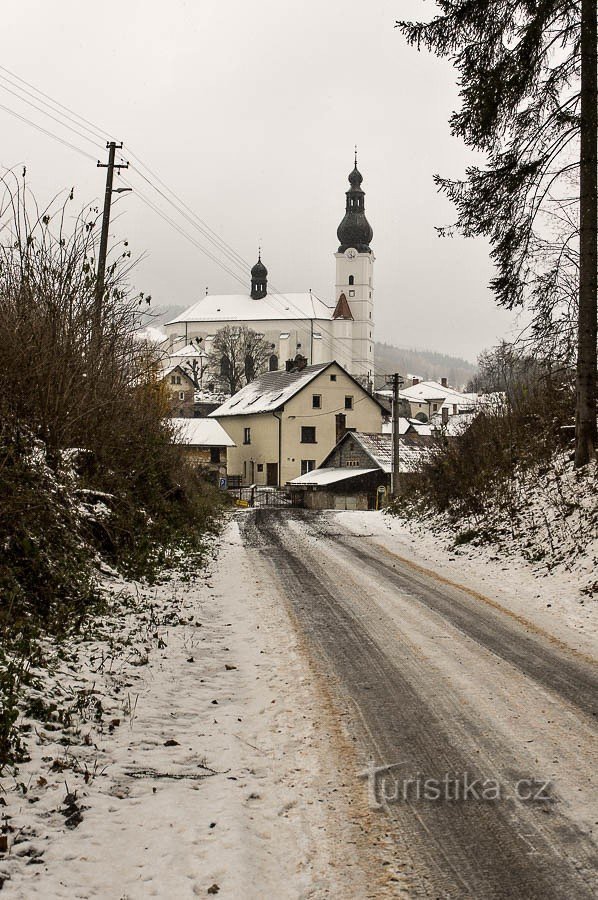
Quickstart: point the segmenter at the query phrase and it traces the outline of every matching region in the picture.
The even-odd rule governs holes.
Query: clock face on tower
[[[347,259],[354,259],[357,255],[357,250],[353,248],[349,248],[345,251],[345,255]]]

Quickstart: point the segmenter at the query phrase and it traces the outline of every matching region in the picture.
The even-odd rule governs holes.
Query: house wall
[[[326,467],[344,467],[373,468],[374,464],[371,459],[357,442],[349,437],[344,441],[342,446],[336,448],[326,463]]]
[[[169,401],[170,415],[174,417],[181,417],[185,418],[194,416],[194,396],[195,388],[193,383],[189,377],[180,371],[175,371],[163,377],[163,383],[166,389]],[[180,378],[181,384],[172,383],[173,378]]]
[[[343,413],[346,417],[346,427],[361,431],[380,433],[383,414],[377,403],[336,364],[320,374],[277,413],[281,418],[281,442],[279,483],[284,484],[301,475],[301,460],[314,460],[317,468],[336,444],[336,414]],[[272,413],[239,416],[224,416],[218,420],[237,446],[228,450],[228,474],[241,476],[246,484],[267,485],[267,463],[279,463],[278,421]],[[303,426],[316,427],[316,443],[301,442]],[[244,430],[248,426],[251,430],[251,444],[244,444]],[[321,408],[313,408],[313,395],[321,396]],[[353,409],[345,409],[346,396],[353,396]],[[331,375],[336,376],[336,381],[331,380]]]

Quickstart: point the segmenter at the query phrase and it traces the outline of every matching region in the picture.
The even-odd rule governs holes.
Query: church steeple
[[[349,248],[354,248],[360,253],[370,253],[371,249],[369,245],[373,237],[373,231],[365,215],[365,194],[361,187],[363,178],[357,167],[357,154],[355,151],[355,162],[353,171],[347,176],[351,187],[346,193],[346,210],[345,215],[337,230],[337,236],[340,242],[338,252],[343,253]]]
[[[258,253],[258,260],[251,270],[251,297],[254,299],[261,299],[267,295],[267,279],[268,273],[267,269],[261,260],[261,247]]]

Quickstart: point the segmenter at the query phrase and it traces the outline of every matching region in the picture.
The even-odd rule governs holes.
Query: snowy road
[[[386,883],[394,895],[441,898],[578,898],[596,896],[596,804],[598,676],[592,661],[499,605],[406,562],[379,544],[365,528],[361,535],[345,528],[334,514],[255,509],[240,518],[245,550],[263,579],[283,597],[313,666],[352,749],[356,777],[347,787],[358,803],[371,805],[386,840],[371,839],[370,872],[387,872]],[[359,769],[383,769],[365,778]]]

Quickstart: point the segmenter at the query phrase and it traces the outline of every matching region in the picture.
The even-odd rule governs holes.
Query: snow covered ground
[[[363,814],[351,808],[343,790],[346,751],[329,739],[334,727],[326,720],[326,703],[317,691],[284,608],[252,566],[242,545],[237,524],[233,520],[213,548],[213,557],[205,575],[190,583],[179,576],[152,590],[129,585],[113,599],[113,624],[107,616],[91,639],[71,641],[58,654],[47,648],[50,670],[38,670],[38,687],[29,698],[37,703],[37,720],[28,719],[31,761],[20,765],[14,778],[4,778],[1,796],[6,852],[0,856],[3,896],[18,898],[181,898],[219,894],[228,898],[375,896],[361,881],[367,868],[360,862],[360,836],[364,829]]]
[[[404,520],[382,512],[347,512],[334,513],[342,525],[356,534],[368,535],[375,543],[406,560],[468,589],[487,601],[496,604],[577,651],[594,657],[598,657],[598,592],[592,593],[587,587],[597,580],[598,539],[589,542],[584,552],[563,561],[550,571],[545,562],[531,563],[516,551],[515,547],[499,550],[492,544],[455,546],[454,534],[448,528],[440,529],[436,521],[431,528],[412,520]]]

